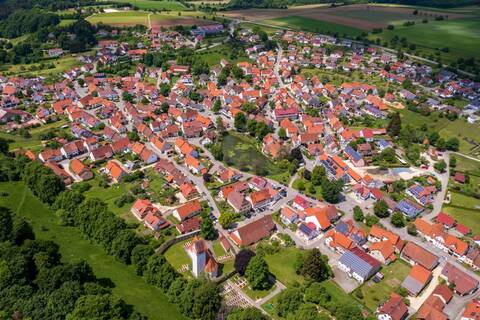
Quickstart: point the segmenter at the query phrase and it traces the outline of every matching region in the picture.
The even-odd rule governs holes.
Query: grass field
[[[261,175],[272,175],[282,173],[282,170],[271,160],[260,151],[259,142],[254,138],[234,132],[230,132],[223,140],[222,147],[225,161],[227,165],[236,167],[242,171],[255,173]]]
[[[467,154],[470,153],[474,145],[466,141],[465,138],[474,141],[478,144],[480,144],[480,126],[468,123],[462,119],[451,121],[444,117],[442,119],[438,113],[433,113],[429,116],[425,117],[418,113],[406,109],[398,110],[402,117],[402,125],[410,124],[417,129],[426,123],[429,129],[436,131],[445,139],[456,137],[460,140],[459,152]]]
[[[133,5],[141,9],[146,10],[152,9],[156,10],[160,10],[179,11],[186,9],[184,5],[179,2],[175,1],[170,1],[144,0],[118,0],[115,2],[124,3],[128,3]]]
[[[186,240],[181,242],[180,242],[173,245],[164,253],[164,255],[168,262],[177,270],[181,267],[186,264],[191,265],[191,261],[187,253],[184,248],[184,245],[191,240]]]
[[[394,30],[387,30],[380,34],[371,35],[371,39],[380,38],[382,42],[391,40],[394,36],[405,37],[409,43],[414,43],[417,47],[417,51],[421,54],[435,54],[438,50],[436,49],[449,48],[449,53],[440,53],[445,62],[454,61],[460,57],[466,58],[471,57],[479,58],[480,56],[478,49],[480,45],[480,21],[479,17],[471,18],[456,19],[441,21],[433,21],[433,18],[427,23],[417,23],[413,26],[407,27],[401,25],[396,26]]]
[[[293,248],[281,248],[280,251],[272,255],[266,255],[265,259],[269,267],[270,272],[281,282],[287,286],[290,286],[296,282],[303,283],[304,279],[299,275],[297,275],[294,269],[294,263],[296,260],[298,255],[302,253],[301,249]]]
[[[44,125],[40,127],[29,130],[31,137],[29,138],[24,138],[18,135],[6,133],[7,132],[0,132],[0,137],[12,141],[9,145],[9,149],[12,151],[20,148],[29,149],[35,152],[39,151],[43,147],[41,143],[40,135],[47,132],[48,130],[53,129],[59,128],[68,122],[65,120],[59,120],[59,121]]]
[[[442,206],[442,211],[449,214],[456,219],[458,223],[462,223],[468,227],[472,230],[472,234],[475,235],[480,234],[480,210],[467,209],[458,207],[447,206]]]
[[[77,57],[70,55],[66,55],[59,58],[46,58],[41,61],[41,63],[27,64],[5,65],[6,69],[1,69],[15,75],[20,75],[25,77],[32,76],[58,76],[62,73],[75,67],[81,65]],[[52,68],[42,68],[41,64],[48,65],[53,63],[54,67]]]
[[[113,12],[96,14],[91,16],[87,17],[87,19],[90,23],[95,24],[101,22],[105,24],[121,26],[131,26],[139,24],[147,26],[148,24],[148,13],[143,11],[122,11],[120,12]]]
[[[7,207],[17,214],[24,217],[32,224],[35,234],[38,239],[52,240],[59,244],[63,262],[86,260],[90,265],[98,278],[107,278],[111,280],[114,286],[112,290],[115,295],[123,299],[143,315],[151,319],[185,319],[172,304],[168,303],[165,295],[158,289],[146,284],[142,278],[136,275],[133,267],[122,264],[113,257],[106,254],[101,246],[93,244],[84,237],[77,228],[58,225],[57,219],[47,206],[42,203],[20,182],[0,183],[0,192],[7,192],[8,196],[0,198],[0,205]]]
[[[355,37],[361,34],[363,30],[349,26],[343,25],[337,23],[313,19],[300,16],[290,16],[288,17],[283,17],[272,19],[267,20],[263,20],[262,23],[285,27],[297,30],[327,34],[337,34],[343,37]]]
[[[385,277],[379,283],[375,283],[371,280],[365,283],[353,292],[353,296],[358,298],[357,291],[361,291],[364,299],[358,299],[371,310],[375,310],[378,305],[389,298],[391,293],[399,287],[410,271],[410,266],[400,260],[398,260],[388,266],[383,266],[381,271]]]

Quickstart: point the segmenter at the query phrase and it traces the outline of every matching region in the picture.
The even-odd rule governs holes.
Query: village
[[[46,83],[44,78],[0,77],[0,122],[8,133],[19,135],[50,127],[36,145],[21,145],[15,152],[42,163],[60,177],[69,189],[88,182],[97,189],[99,198],[120,190],[118,197],[107,203],[128,221],[140,225],[136,230],[157,240],[156,252],[163,254],[178,272],[188,278],[207,277],[223,285],[224,310],[235,307],[254,307],[271,316],[275,298],[292,286],[292,279],[275,273],[270,265],[272,288],[261,293],[250,288],[246,277],[235,274],[234,261],[239,252],[276,243],[297,251],[317,249],[326,256],[333,275],[331,282],[378,319],[467,320],[480,319],[479,281],[480,259],[480,236],[476,228],[442,209],[454,199],[449,188],[469,184],[470,177],[452,167],[452,158],[459,159],[465,141],[452,137],[437,145],[431,135],[406,137],[410,129],[405,114],[436,113],[475,125],[480,107],[480,84],[445,70],[437,72],[431,67],[353,41],[305,32],[278,31],[268,36],[279,45],[272,48],[253,29],[236,27],[235,37],[245,48],[245,59],[236,61],[223,57],[216,66],[203,70],[171,60],[159,67],[144,64],[146,54],[160,52],[163,47],[196,49],[209,35],[227,32],[221,23],[199,27],[187,35],[171,30],[150,29],[141,37],[148,39],[148,47],[141,40],[135,48],[117,40],[118,30],[103,31],[95,55],[79,57],[83,65],[66,71],[59,82]],[[99,69],[118,64],[127,59],[136,65],[128,77],[102,73]],[[211,220],[218,237],[203,238],[204,220]],[[448,103],[456,99],[468,101],[466,107],[460,108]],[[275,261],[273,253],[271,263],[288,263],[293,271],[293,261]],[[62,55],[61,48],[48,54]]]

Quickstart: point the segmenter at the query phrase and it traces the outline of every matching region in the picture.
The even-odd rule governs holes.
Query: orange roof
[[[391,244],[396,245],[399,240],[399,236],[389,231],[377,226],[378,225],[373,225],[371,229],[370,230],[370,236],[383,240],[388,240]]]
[[[427,283],[428,283],[431,277],[431,271],[428,270],[420,265],[417,264],[412,267],[412,268],[409,275],[421,283],[425,285]]]
[[[72,159],[70,163],[70,168],[75,174],[79,175],[86,167],[86,166],[83,162],[78,159]]]
[[[118,181],[125,172],[123,168],[115,161],[113,160],[109,160],[106,166],[106,168],[108,172],[111,177]]]

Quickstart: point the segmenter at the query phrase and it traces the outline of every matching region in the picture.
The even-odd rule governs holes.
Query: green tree
[[[301,305],[294,315],[293,313],[289,313],[287,317],[287,320],[300,320],[298,319],[305,320],[328,320],[331,318],[326,314],[320,314],[319,311],[315,305],[310,303],[306,303]]]
[[[278,295],[277,301],[277,305],[276,310],[278,315],[285,318],[290,314],[295,314],[299,308],[303,304],[303,300],[304,292],[299,288],[288,288]]]
[[[100,296],[96,295],[87,295],[79,298],[76,303],[73,311],[67,315],[66,320],[71,320],[111,319],[126,319],[125,314],[128,314],[128,306],[121,300],[117,299],[110,295],[104,295]]]
[[[365,224],[370,227],[379,223],[379,218],[377,216],[373,215],[367,215],[365,218]]]
[[[122,262],[126,264],[131,264],[131,254],[136,245],[140,243],[140,240],[132,229],[125,229],[121,230],[113,240],[111,246],[111,250],[112,254]]]
[[[414,223],[408,223],[407,228],[407,230],[408,234],[416,236],[417,235],[417,231],[416,226]]]
[[[324,167],[322,166],[315,166],[311,174],[311,180],[310,180],[313,185],[317,186],[321,185],[322,181],[325,177],[326,175],[326,171]]]
[[[221,103],[220,99],[217,99],[214,104],[212,108],[212,110],[214,113],[218,113],[221,109]]]
[[[280,139],[285,140],[287,139],[287,134],[285,129],[281,127],[280,127],[278,131],[278,135]]]
[[[326,306],[331,300],[331,295],[327,292],[326,288],[322,285],[323,284],[318,282],[314,282],[310,284],[310,285],[305,291],[305,301],[308,302],[321,305],[322,306]]]
[[[340,179],[335,181],[331,181],[325,178],[322,180],[321,187],[321,192],[324,199],[326,201],[330,203],[338,203],[340,200],[341,192],[343,188],[343,180]]]
[[[444,173],[446,171],[447,165],[445,161],[443,160],[441,160],[437,162],[434,165],[435,170],[436,170],[441,173]]]
[[[378,201],[377,201],[374,206],[374,212],[377,217],[381,218],[385,218],[389,216],[389,208],[386,202],[382,200]]]
[[[393,138],[398,136],[400,132],[401,128],[401,120],[400,115],[397,111],[396,113],[394,113],[387,127],[387,133]]]
[[[361,208],[358,205],[353,208],[353,214],[354,220],[360,222],[364,220],[364,214]]]
[[[4,207],[0,207],[0,242],[3,242],[11,239],[12,235],[13,227],[13,221],[10,210]]]
[[[448,150],[454,151],[458,151],[459,149],[459,142],[458,138],[454,137],[453,137],[449,139],[448,139],[445,144],[445,148]]]
[[[234,127],[235,127],[237,131],[245,131],[247,120],[245,115],[243,112],[239,112],[235,115],[234,122]]]
[[[304,255],[303,261],[300,265],[298,270],[300,275],[310,280],[321,282],[329,278],[333,275],[332,271],[328,263],[328,257],[322,254],[317,248],[310,250]]]
[[[209,240],[213,240],[217,238],[217,233],[214,227],[213,222],[208,215],[203,215],[200,227],[201,229],[201,235],[204,239]]]
[[[141,244],[139,244],[135,246],[131,252],[131,261],[135,266],[136,273],[139,275],[143,275],[143,273],[145,269],[148,262],[149,257],[154,254],[154,252],[153,248],[149,245]]]
[[[255,290],[265,290],[271,288],[270,275],[268,265],[264,259],[264,258],[259,255],[252,257],[248,264],[245,272],[245,276],[248,281],[251,288]]]
[[[224,228],[229,228],[232,223],[237,219],[237,215],[234,213],[229,211],[225,211],[221,213],[219,219],[218,218],[220,225]]]
[[[393,225],[398,228],[403,228],[405,225],[405,219],[402,213],[398,212],[396,212],[392,214],[391,221],[392,225]]]
[[[336,308],[335,315],[336,319],[341,320],[363,320],[364,318],[362,312],[362,310],[356,305],[349,302],[343,302],[336,306],[338,307]]]

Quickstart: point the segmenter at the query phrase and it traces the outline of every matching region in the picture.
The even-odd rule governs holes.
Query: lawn
[[[8,65],[8,73],[16,75],[21,75],[25,77],[38,76],[43,76],[47,77],[51,76],[55,77],[66,71],[71,69],[82,64],[78,61],[78,57],[70,55],[66,55],[59,58],[46,58],[42,59],[40,63],[30,64],[24,64]],[[48,66],[53,63],[53,68]]]
[[[415,128],[419,128],[424,124],[428,124],[428,129],[438,132],[445,140],[453,137],[457,137],[460,143],[459,147],[459,151],[468,154],[475,146],[464,139],[472,141],[480,145],[480,126],[468,123],[462,119],[458,119],[451,121],[444,117],[440,117],[438,113],[433,113],[428,116],[423,116],[420,114],[407,109],[398,110],[402,117],[402,124],[405,125],[410,124]]]
[[[304,17],[300,16],[290,16],[286,17],[283,17],[265,20],[261,21],[262,23],[304,31],[321,33],[326,34],[337,34],[343,37],[355,37],[362,34],[363,30],[356,28],[331,22],[318,20]]]
[[[235,63],[247,61],[250,62],[249,58],[241,52],[242,55],[233,59],[231,55],[233,49],[231,44],[221,44],[214,47],[203,50],[197,52],[196,56],[201,58],[204,61],[210,66],[215,66],[219,65],[221,60],[224,59],[228,61],[232,64],[237,64]]]
[[[281,282],[287,286],[292,286],[295,282],[302,283],[304,282],[304,278],[297,274],[294,269],[294,263],[299,255],[302,253],[302,250],[295,248],[282,248],[276,253],[272,255],[266,255],[265,259],[269,267],[270,272]]]
[[[276,286],[275,285],[270,288],[271,289],[265,290],[252,290],[249,286],[245,286],[242,290],[244,292],[253,300],[255,301],[259,299],[261,299],[265,297],[274,290],[275,290]]]
[[[447,205],[442,206],[442,211],[452,216],[457,222],[465,225],[471,229],[474,236],[475,235],[480,234],[480,210],[469,209],[460,207],[455,207]]]
[[[59,121],[48,124],[43,125],[37,128],[29,130],[31,137],[29,138],[24,138],[18,135],[4,132],[0,132],[0,137],[6,139],[13,141],[9,144],[9,149],[12,151],[20,148],[29,149],[35,152],[39,151],[43,147],[40,139],[40,135],[46,132],[51,129],[58,129],[68,122],[65,120],[59,120]]]
[[[284,172],[275,163],[260,151],[260,143],[254,138],[234,132],[231,132],[223,138],[222,147],[224,158],[224,162],[229,166],[235,167],[242,171],[264,176],[278,174]]]
[[[55,241],[60,247],[63,262],[70,262],[82,260],[86,260],[90,265],[98,278],[109,278],[113,284],[113,293],[130,304],[143,315],[151,319],[185,319],[172,304],[168,302],[166,296],[158,289],[145,283],[143,279],[135,274],[134,267],[124,265],[111,256],[107,255],[101,246],[93,244],[83,236],[77,228],[58,225],[57,219],[52,211],[35,197],[31,193],[21,182],[0,183],[0,192],[7,192],[8,196],[0,198],[0,205],[8,207],[17,214],[26,218],[32,225],[37,238]]]
[[[124,3],[129,3],[141,9],[146,10],[160,10],[177,11],[181,11],[185,9],[186,7],[182,4],[180,2],[174,1],[167,1],[145,0],[118,0],[115,2]]]
[[[188,255],[184,248],[184,245],[192,240],[188,239],[187,240],[177,243],[171,246],[164,254],[165,257],[170,264],[177,270],[182,267],[182,266],[187,264],[187,265],[191,266],[191,260]]]
[[[455,170],[467,173],[474,175],[480,176],[480,162],[462,156],[457,154],[449,156],[451,157],[455,157],[456,159],[457,164],[456,165]]]
[[[319,200],[323,199],[322,198],[321,191],[321,187],[319,186],[315,186],[309,181],[303,178],[298,178],[293,182],[292,187],[295,189],[305,193],[306,194],[310,196]]]
[[[375,310],[380,303],[388,299],[391,293],[399,287],[410,271],[411,267],[400,259],[387,266],[383,266],[381,272],[385,278],[378,283],[375,283],[371,280],[365,283],[351,294],[356,297],[371,310]],[[359,298],[359,291],[362,291],[363,298]]]
[[[148,25],[148,13],[144,11],[122,11],[120,12],[114,12],[95,14],[91,16],[87,17],[87,19],[90,23],[95,24],[101,22],[105,24],[115,25],[120,26],[131,26],[139,24]]]

